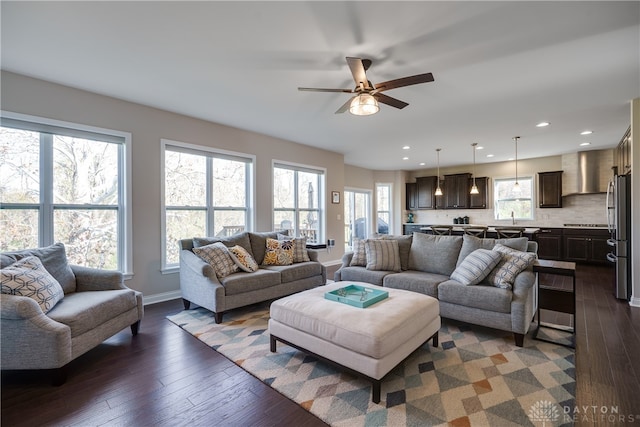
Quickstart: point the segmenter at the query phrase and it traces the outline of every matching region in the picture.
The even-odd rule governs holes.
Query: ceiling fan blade
[[[388,96],[384,94],[379,93],[375,93],[377,94],[373,95],[377,100],[379,103],[383,103],[390,106],[400,109],[402,109],[407,106],[409,105],[409,104],[403,101]]]
[[[346,57],[346,59],[352,74],[357,87],[360,87],[361,82],[363,84],[365,89],[370,89],[371,87],[367,78],[364,65],[362,59],[350,57]]]
[[[424,73],[426,74],[421,74],[392,80],[385,82],[377,84],[375,90],[371,93],[376,93],[391,89],[412,85],[434,81],[433,73]]]
[[[340,114],[345,112],[349,109],[351,102],[355,97],[352,97],[342,105],[334,114]]]
[[[342,89],[322,88],[314,88],[298,87],[299,92],[300,91],[304,91],[325,92],[332,92],[349,93],[353,93],[353,89]]]

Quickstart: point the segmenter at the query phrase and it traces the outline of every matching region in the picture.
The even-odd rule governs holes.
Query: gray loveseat
[[[262,266],[265,255],[267,238],[277,239],[279,232],[241,232],[241,233],[226,237],[184,239],[180,241],[180,285],[185,309],[189,309],[191,302],[214,312],[216,323],[220,323],[224,312],[236,308],[288,295],[326,284],[326,267],[318,261],[318,251],[307,250],[310,261],[281,266]],[[255,272],[239,271],[219,279],[213,267],[193,252],[194,245],[201,247],[216,242],[222,242],[228,247],[239,245],[246,249],[261,267]]]
[[[0,300],[1,336],[1,365],[3,370],[55,369],[53,383],[57,385],[64,383],[66,376],[65,365],[130,325],[133,335],[137,335],[143,312],[142,294],[125,286],[121,272],[95,269],[68,264],[64,244],[58,243],[48,247],[0,253],[0,267],[6,268],[27,257],[34,256],[40,259],[42,265],[61,286],[65,296],[45,313],[37,301],[30,297],[2,293]],[[3,281],[3,292],[7,290]]]
[[[392,288],[403,289],[421,293],[437,298],[440,304],[440,315],[443,317],[502,330],[513,332],[516,345],[522,347],[524,336],[528,331],[537,307],[537,277],[530,267],[518,274],[513,282],[512,289],[504,289],[493,286],[484,281],[477,285],[466,286],[450,278],[455,269],[470,254],[477,249],[492,249],[498,243],[517,250],[537,253],[537,243],[526,238],[504,239],[482,239],[471,236],[434,236],[415,232],[413,236],[376,236],[379,238],[397,240],[399,251],[401,268],[396,271],[373,270],[363,266],[352,265],[353,252],[346,252],[342,259],[342,264],[333,278],[337,281],[360,281]]]

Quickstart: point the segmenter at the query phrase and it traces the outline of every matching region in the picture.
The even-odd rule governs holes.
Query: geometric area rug
[[[223,323],[215,324],[213,313],[203,308],[183,311],[167,318],[251,374],[332,426],[549,426],[572,425],[572,416],[575,403],[575,355],[572,349],[526,337],[524,348],[516,347],[511,333],[443,319],[439,335],[439,346],[435,349],[429,341],[383,378],[380,404],[371,402],[371,385],[369,381],[344,372],[279,342],[276,353],[270,353],[268,325],[269,302],[233,310],[225,314]]]

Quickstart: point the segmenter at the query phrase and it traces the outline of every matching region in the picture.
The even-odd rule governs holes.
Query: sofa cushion
[[[222,242],[225,246],[230,247],[240,245],[255,257],[255,255],[252,250],[248,232],[242,232],[231,236],[221,237],[193,237],[193,244],[194,248],[205,246],[211,244],[218,242]]]
[[[258,270],[259,266],[248,251],[240,245],[237,245],[232,247],[228,248],[229,254],[236,265],[242,270],[248,272],[254,272]]]
[[[0,268],[3,268],[19,260],[28,256],[34,256],[38,257],[47,271],[59,282],[65,294],[76,291],[76,278],[68,263],[64,244],[58,243],[46,247],[9,252],[3,253],[0,257]]]
[[[217,278],[220,279],[225,277],[239,270],[237,265],[236,265],[231,257],[227,248],[222,242],[217,242],[205,246],[193,248],[194,253],[206,262],[212,266],[215,271]]]
[[[437,299],[437,293],[438,285],[442,282],[449,280],[449,277],[444,275],[409,270],[400,273],[392,274],[385,276],[383,280],[383,286],[391,288],[408,290],[428,295]]]
[[[449,280],[439,284],[438,289],[438,300],[444,302],[496,312],[506,313],[510,313],[511,309],[512,292],[507,289],[502,289],[487,285],[469,286],[465,286],[453,280]]]
[[[372,237],[379,239],[395,240],[398,242],[400,261],[402,270],[408,270],[409,259],[409,255],[413,238],[413,235],[389,235],[374,233]]]
[[[61,286],[58,282],[44,267],[40,259],[35,256],[28,256],[7,267],[0,270],[1,293],[6,294],[28,297],[36,301],[44,313],[49,312],[64,296],[64,292]]]
[[[506,289],[511,289],[513,283],[517,275],[535,263],[536,253],[518,251],[500,244],[495,244],[494,249],[502,254],[502,259],[487,277],[487,281],[494,286]]]
[[[475,285],[479,283],[491,272],[501,259],[502,255],[500,252],[486,249],[477,249],[467,256],[458,266],[451,275],[451,279],[453,279],[464,285]]]
[[[266,250],[266,238],[277,239],[278,234],[285,234],[282,232],[279,233],[274,231],[272,232],[249,232],[250,248],[251,252],[256,262],[260,265],[264,264],[263,263]]]
[[[281,284],[281,276],[279,271],[272,271],[261,267],[259,270],[253,273],[239,272],[232,274],[220,280],[225,289],[225,293],[227,296],[236,295],[256,290],[265,289],[271,287],[276,286]]]
[[[307,237],[294,237],[293,258],[293,263],[306,262],[310,261],[306,246]],[[280,233],[276,235],[278,240],[291,240],[291,237]]]
[[[132,309],[137,307],[136,293],[130,289],[123,290],[87,291],[81,292],[77,292],[66,295],[64,299],[57,304],[48,314],[51,319],[64,324],[70,327],[72,338],[88,332],[109,321],[115,317]]]
[[[489,238],[480,238],[469,235],[464,235],[462,247],[458,256],[456,266],[459,266],[462,261],[470,254],[477,249],[487,249],[491,250],[498,243],[511,248],[521,251],[526,251],[528,246],[528,237],[499,239]]]
[[[394,274],[390,271],[380,271],[368,270],[364,267],[358,266],[340,268],[341,276],[341,281],[355,281],[364,282],[377,285],[382,286],[384,277],[390,274]]]
[[[353,256],[350,262],[350,266],[363,266],[363,267],[367,265],[367,260],[365,246],[365,240],[356,238],[353,238]]]
[[[366,268],[369,270],[383,270],[396,272],[400,272],[401,268],[398,244],[397,240],[367,239],[365,242],[365,249],[367,260]]]
[[[294,240],[279,240],[268,238],[266,240],[266,249],[264,259],[262,265],[291,265],[293,262],[293,254]]]
[[[409,256],[409,269],[445,275],[449,277],[456,267],[456,261],[463,242],[462,236],[450,236],[430,235],[423,233],[414,233]]]
[[[283,266],[268,266],[262,267],[268,270],[280,272],[281,277],[281,282],[286,283],[317,276],[322,274],[322,264],[315,262],[304,262],[302,263],[295,263],[291,265]]]

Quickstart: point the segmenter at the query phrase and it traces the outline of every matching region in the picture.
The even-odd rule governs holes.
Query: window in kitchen
[[[381,234],[391,234],[391,184],[385,183],[377,183],[376,188],[377,233]]]
[[[324,240],[324,230],[325,170],[299,165],[280,163],[274,163],[273,170],[273,210],[274,230],[287,231],[290,236],[299,236],[306,237],[306,244],[321,244]]]
[[[117,270],[129,275],[131,266],[131,223],[129,210],[131,193],[129,160],[131,134],[37,117],[6,113],[1,120],[0,135],[0,251],[7,251],[46,246],[59,242],[64,243],[69,263],[108,270]]]
[[[204,147],[167,140],[162,140],[164,157],[164,191],[163,227],[163,270],[174,269],[179,263],[179,240],[199,236],[214,236],[225,237],[251,228],[251,190],[253,157],[236,153],[225,152]]]
[[[533,181],[533,177],[529,176],[518,177],[520,191],[518,192],[513,189],[516,182],[515,178],[494,179],[494,216],[496,220],[530,220],[534,219]]]

